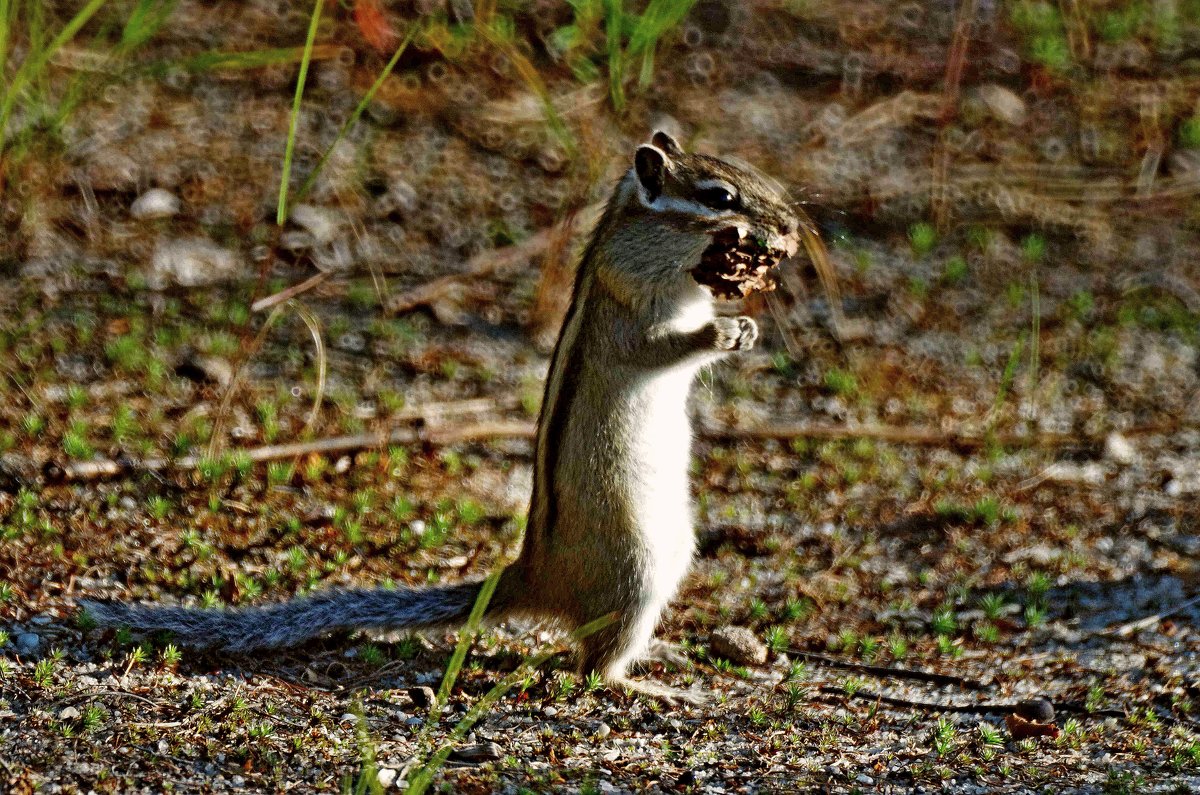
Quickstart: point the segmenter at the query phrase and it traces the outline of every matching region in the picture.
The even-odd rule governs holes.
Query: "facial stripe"
[[[649,202],[644,190],[639,189],[638,198],[640,205],[651,212],[670,213],[688,216],[715,219],[727,218],[732,214],[728,211],[715,211],[696,201],[675,196],[661,195],[652,202]]]

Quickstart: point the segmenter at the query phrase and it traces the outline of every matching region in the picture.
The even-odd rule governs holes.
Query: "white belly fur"
[[[646,597],[659,611],[671,599],[689,566],[694,546],[690,492],[688,478],[691,442],[691,423],[686,411],[687,397],[698,367],[686,365],[658,374],[644,384],[634,399],[634,422],[631,428],[635,485],[633,507],[636,522],[641,532],[644,551],[650,565],[644,568]]]

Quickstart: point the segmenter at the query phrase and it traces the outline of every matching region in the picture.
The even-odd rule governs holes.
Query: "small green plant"
[[[981,742],[985,747],[998,748],[1003,746],[1004,742],[1003,736],[1000,730],[988,723],[980,723],[978,727]]]
[[[968,275],[969,269],[966,260],[961,256],[955,256],[946,261],[944,266],[942,279],[945,283],[951,285],[956,285],[962,283]]]
[[[170,501],[166,498],[160,495],[153,495],[147,502],[147,508],[151,516],[158,521],[162,521],[170,513],[171,507]]]
[[[1000,636],[998,627],[994,624],[990,622],[983,622],[974,626],[974,634],[979,641],[986,644],[993,644],[998,642]]]
[[[780,626],[773,626],[768,629],[765,634],[765,643],[772,652],[777,653],[786,651],[790,644],[790,638],[786,629]]]
[[[291,481],[294,473],[293,463],[285,461],[273,461],[268,464],[267,471],[267,477],[269,485],[274,486],[285,485]]]
[[[957,735],[957,730],[953,723],[944,716],[939,716],[931,734],[931,743],[934,751],[940,757],[945,757],[953,750]]]
[[[839,396],[848,397],[858,392],[858,382],[853,374],[839,368],[832,368],[825,373],[824,380],[825,386],[831,391]]]
[[[96,705],[89,705],[83,712],[80,718],[80,727],[84,733],[89,733],[94,731],[101,727],[103,723],[105,713],[103,709]]]
[[[358,656],[361,660],[368,665],[375,667],[383,665],[387,660],[386,656],[381,648],[374,644],[365,644],[359,648]]]
[[[1178,136],[1180,145],[1185,148],[1200,149],[1200,114],[1196,114],[1186,119],[1180,125]]]
[[[54,661],[49,658],[43,658],[35,664],[33,675],[34,682],[39,686],[43,688],[48,688],[51,684],[53,680],[54,668]]]
[[[1046,622],[1047,616],[1047,612],[1045,608],[1038,604],[1030,604],[1025,607],[1024,614],[1025,621],[1028,627],[1033,628],[1040,627]]]
[[[949,635],[954,633],[957,628],[957,622],[952,609],[948,606],[943,606],[934,610],[931,618],[930,625],[931,631],[936,635]]]
[[[31,413],[24,416],[21,421],[22,432],[30,439],[35,439],[40,436],[45,429],[46,425],[45,419],[37,413]]]
[[[592,671],[584,676],[584,686],[585,692],[592,693],[597,691],[603,684],[603,678],[597,671]]]
[[[980,608],[988,619],[992,621],[998,620],[1003,615],[1006,605],[1006,601],[1004,595],[997,593],[988,593],[981,597],[979,601]]]
[[[1023,238],[1020,245],[1023,258],[1028,262],[1033,263],[1040,263],[1044,259],[1046,251],[1046,239],[1042,235],[1035,233],[1031,233]]]
[[[168,668],[174,668],[182,661],[182,654],[178,647],[169,642],[163,649],[160,655],[161,660],[163,665]]]
[[[932,224],[925,222],[917,222],[909,226],[908,237],[911,249],[916,257],[923,257],[932,251],[937,242],[937,230]]]
[[[1054,72],[1064,72],[1071,64],[1071,54],[1062,17],[1057,7],[1049,2],[1025,0],[1012,5],[1011,18],[1015,28],[1026,36],[1025,49],[1031,60],[1041,64]]]
[[[62,444],[64,453],[71,459],[82,460],[92,459],[96,452],[87,439],[86,432],[77,427],[72,427],[63,435]]]

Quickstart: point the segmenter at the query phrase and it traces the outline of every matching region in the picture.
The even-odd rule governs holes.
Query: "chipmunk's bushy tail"
[[[121,626],[140,631],[170,631],[178,642],[189,647],[216,649],[234,653],[293,646],[315,637],[339,630],[417,628],[448,624],[466,620],[482,587],[481,581],[423,588],[332,590],[271,605],[223,610],[166,606],[138,605],[116,602],[81,601],[80,606],[99,626]],[[496,614],[504,609],[504,597],[497,592],[489,604],[487,614]]]

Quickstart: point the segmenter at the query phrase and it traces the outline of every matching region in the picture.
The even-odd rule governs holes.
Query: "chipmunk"
[[[759,333],[751,317],[716,317],[713,296],[689,275],[718,231],[737,228],[776,248],[794,252],[799,221],[781,188],[747,164],[685,152],[669,134],[658,132],[635,152],[632,168],[619,180],[583,254],[546,383],[536,439],[534,482],[523,547],[517,560],[503,570],[487,611],[489,620],[517,614],[549,618],[573,629],[611,613],[613,621],[580,641],[579,671],[600,673],[607,683],[665,699],[703,700],[698,694],[628,678],[631,664],[649,656],[679,661],[668,646],[652,639],[659,617],[689,569],[695,546],[688,475],[692,431],[686,404],[693,380],[701,368],[732,352],[750,350]],[[84,606],[97,624],[173,632],[180,643],[235,652],[290,646],[334,630],[420,628],[465,621],[483,584],[479,581],[415,589],[331,590],[273,605],[226,610],[88,602]]]

